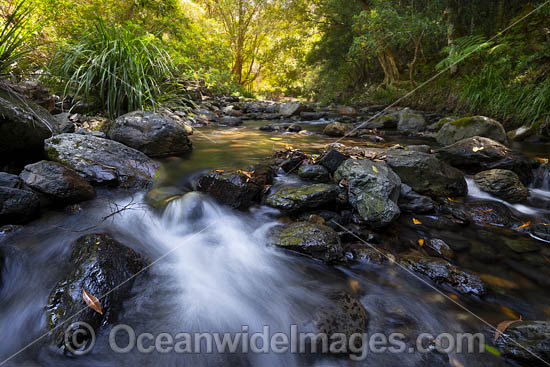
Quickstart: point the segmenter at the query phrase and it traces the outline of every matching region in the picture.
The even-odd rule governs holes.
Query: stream
[[[549,261],[550,245],[539,239],[522,236],[507,228],[469,226],[459,231],[439,229],[426,233],[409,225],[411,215],[403,215],[395,227],[400,229],[394,243],[387,243],[387,249],[426,237],[438,237],[450,244],[472,244],[471,248],[460,252],[455,262],[459,265],[486,275],[496,290],[483,298],[464,296],[443,287],[439,292],[394,264],[378,265],[356,262],[351,266],[328,266],[319,261],[266,245],[269,231],[280,223],[278,210],[260,206],[243,213],[223,207],[204,195],[195,193],[171,202],[162,214],[143,204],[143,192],[130,197],[126,192],[100,189],[96,199],[82,204],[79,212],[51,211],[15,233],[0,234],[0,240],[8,247],[0,294],[0,366],[221,366],[340,366],[357,365],[380,366],[506,366],[505,360],[485,350],[480,353],[449,353],[449,362],[436,353],[369,353],[365,361],[353,362],[348,358],[287,353],[141,353],[136,350],[123,354],[114,352],[109,345],[109,328],[100,329],[92,352],[78,357],[67,357],[52,347],[45,336],[3,365],[2,362],[44,334],[47,329],[43,308],[50,292],[63,272],[70,254],[70,244],[86,233],[109,233],[113,238],[143,254],[153,262],[148,271],[136,279],[118,323],[131,326],[137,334],[147,332],[152,334],[190,332],[241,332],[246,324],[249,333],[261,332],[267,324],[271,333],[288,332],[291,325],[307,320],[314,310],[331,303],[329,294],[336,289],[356,293],[369,315],[368,334],[398,332],[405,334],[408,345],[423,333],[483,333],[489,341],[494,333],[480,318],[493,325],[521,316],[526,320],[545,320],[550,318],[550,283],[536,282],[517,269],[524,267],[528,272],[531,262]],[[238,128],[201,128],[192,136],[194,151],[188,156],[162,160],[164,184],[188,188],[194,177],[210,169],[243,168],[270,156],[272,151],[290,146],[311,153],[319,153],[326,144],[337,140],[318,134],[327,122],[321,121],[301,125],[312,134],[277,134],[257,130],[264,122],[251,121]],[[550,221],[550,192],[548,187],[532,187],[529,203],[511,205],[479,190],[471,177],[467,177],[469,194],[466,200],[486,199],[503,202],[524,222]],[[502,247],[505,240],[527,241],[543,248],[542,253],[519,256]],[[389,137],[379,146],[434,143],[420,138]],[[501,255],[493,264],[482,263],[472,251],[480,246]],[[517,146],[530,156],[548,158],[547,146]],[[129,209],[103,220],[114,208],[129,205]],[[340,142],[373,147],[377,144],[349,139]],[[277,180],[298,180],[293,176],[280,176]],[[472,312],[468,312],[448,299],[446,295]],[[122,336],[120,346],[128,342]]]

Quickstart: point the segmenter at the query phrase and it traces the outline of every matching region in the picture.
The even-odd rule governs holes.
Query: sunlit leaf
[[[419,246],[422,246],[420,247],[424,246],[425,241],[423,240],[425,239],[419,239],[418,242]]]
[[[481,151],[485,149],[484,147],[474,147],[473,146],[472,151],[475,152]]]
[[[376,166],[372,166],[372,168],[375,173],[379,173],[379,171],[377,167]]]
[[[495,341],[513,324],[517,322],[523,321],[521,315],[520,318],[516,320],[512,320],[504,321],[500,323],[497,325],[494,337],[494,341]]]
[[[517,230],[522,229],[530,226],[531,225],[531,221],[529,221],[525,223],[524,224],[519,226],[516,228],[514,229]]]
[[[421,221],[415,218],[412,219],[412,220],[415,225],[421,225],[422,223]]]
[[[88,292],[86,291],[84,287],[82,287],[82,297],[86,304],[95,311],[101,315],[103,315],[103,313],[99,300],[94,296]]]
[[[456,201],[452,198],[450,197],[446,198],[448,199],[448,201],[452,202]]]

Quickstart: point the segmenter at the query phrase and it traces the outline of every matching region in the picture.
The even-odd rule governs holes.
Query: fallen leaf
[[[86,291],[84,287],[82,287],[82,297],[86,304],[95,311],[101,315],[103,315],[103,313],[99,300],[94,296],[88,292]]]
[[[377,167],[376,166],[372,166],[372,168],[375,173],[379,173],[379,171]]]
[[[448,296],[455,301],[459,301],[459,297],[456,294],[450,293],[449,292]]]
[[[422,223],[422,222],[415,218],[412,219],[412,220],[415,225],[421,225]]]
[[[217,169],[214,171],[220,173],[223,172],[225,171],[222,169]]]
[[[284,139],[277,137],[276,137],[271,137],[270,140],[275,141],[280,141]]]
[[[418,242],[419,246],[423,247],[421,246],[423,246],[425,242],[424,239],[419,239]]]
[[[349,282],[349,286],[353,293],[357,295],[358,293],[358,289],[360,284],[357,280],[353,279],[350,279]]]
[[[494,337],[494,341],[496,341],[506,330],[509,327],[513,324],[517,322],[523,321],[522,318],[522,316],[520,316],[520,318],[516,320],[512,320],[504,321],[500,323],[497,325]]]
[[[501,356],[500,352],[495,347],[485,344],[484,346],[486,351],[487,351],[492,354],[496,356]]]
[[[339,183],[340,186],[343,187],[347,187],[348,185],[346,180],[344,179],[342,179]]]
[[[472,150],[473,152],[477,152],[486,149],[483,147],[473,147]]]
[[[447,201],[454,202],[454,199],[450,197],[446,198],[449,200]]]
[[[531,225],[531,221],[529,221],[524,224],[514,229],[517,230],[522,229],[530,226]]]
[[[517,319],[518,317],[518,315],[512,310],[508,307],[502,305],[498,307],[500,308],[500,310],[505,314],[512,319]]]
[[[520,288],[518,284],[514,283],[515,282],[500,277],[488,274],[482,274],[481,273],[480,278],[487,283],[494,286],[507,289],[518,289]]]
[[[489,213],[493,212],[493,209],[488,209],[486,210],[480,212],[482,213]]]

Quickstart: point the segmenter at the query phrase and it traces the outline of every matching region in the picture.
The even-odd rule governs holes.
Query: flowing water
[[[492,333],[484,323],[446,298],[445,293],[492,325],[520,314],[526,319],[546,319],[550,317],[548,288],[541,286],[512,270],[505,263],[495,263],[490,269],[467,256],[458,257],[458,263],[472,269],[510,280],[500,288],[501,293],[482,299],[457,295],[450,290],[437,292],[422,281],[392,264],[381,266],[358,263],[350,267],[331,267],[309,258],[286,252],[268,245],[268,231],[279,224],[277,211],[264,207],[253,208],[249,213],[238,212],[218,205],[203,195],[192,193],[170,203],[163,213],[155,212],[143,204],[142,193],[129,198],[127,194],[100,190],[97,199],[83,204],[81,212],[51,211],[16,233],[0,235],[0,242],[8,247],[0,295],[0,363],[42,335],[47,330],[43,307],[50,291],[66,269],[72,241],[86,233],[108,233],[121,242],[143,254],[153,262],[149,270],[137,278],[118,322],[132,326],[136,333],[168,334],[203,332],[261,332],[266,324],[272,333],[289,333],[290,326],[311,319],[315,312],[331,303],[329,294],[335,290],[344,290],[357,294],[370,316],[368,334],[402,332],[411,344],[421,332],[436,335],[442,333],[481,332],[491,339]],[[92,352],[84,356],[67,357],[51,346],[46,336],[3,365],[10,366],[240,366],[346,366],[353,364],[348,358],[285,353],[143,353],[134,350],[126,354],[115,353],[109,346],[109,329],[101,329]],[[283,136],[260,132],[251,126],[241,129],[205,129],[194,137],[195,150],[190,157],[169,159],[163,162],[166,183],[185,186],[196,173],[211,168],[242,168],[269,155],[272,150],[289,145],[315,153],[329,141],[317,135],[298,134]],[[450,365],[433,353],[371,354],[358,365],[381,366],[423,366]],[[506,362],[490,353],[450,354],[453,365],[478,366],[503,366]],[[430,234],[451,241],[485,241],[501,251],[500,239],[490,241],[475,228],[469,228],[461,233],[443,232]],[[511,207],[526,219],[548,219],[548,211],[532,205]],[[416,241],[420,234],[404,226],[399,242]],[[472,180],[468,180],[472,200],[477,196],[494,200],[478,190]],[[114,204],[130,207],[107,220],[101,219],[112,212]],[[491,234],[506,237],[514,237],[510,230],[493,228]],[[548,191],[540,190],[535,193],[545,200],[549,199]],[[122,337],[120,345],[128,341]]]

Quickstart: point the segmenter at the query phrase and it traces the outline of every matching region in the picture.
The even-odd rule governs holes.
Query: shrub
[[[110,117],[116,117],[126,112],[157,106],[157,99],[162,93],[162,84],[173,76],[173,69],[171,59],[157,38],[143,31],[134,25],[108,26],[98,19],[91,29],[58,49],[50,65],[51,73],[61,79],[65,85],[64,94],[80,99],[103,104]]]
[[[24,1],[19,1],[12,10],[6,8],[6,13],[4,18],[2,15],[2,23],[0,35],[0,78],[8,76],[14,64],[21,60],[28,51],[24,46],[29,37],[27,32],[25,30],[25,25],[27,21],[31,10],[24,8]]]

